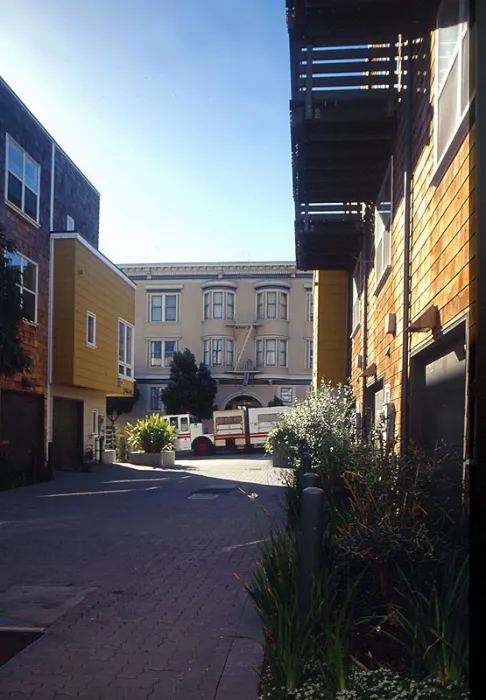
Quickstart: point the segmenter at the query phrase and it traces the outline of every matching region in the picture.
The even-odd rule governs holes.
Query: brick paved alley
[[[274,470],[269,461],[261,456],[179,461],[178,468],[164,471],[123,466],[105,466],[96,474],[59,473],[55,481],[0,494],[0,595],[15,586],[91,587],[84,598],[51,624],[44,635],[0,668],[0,698],[14,700],[68,700],[72,698],[115,700],[255,700],[256,672],[248,666],[248,658],[261,659],[257,642],[243,639],[250,606],[246,605],[247,597],[233,573],[247,580],[258,553],[257,543],[268,529],[268,517],[256,503],[277,516],[283,493],[280,470]],[[223,493],[194,492],[212,487],[230,487],[236,484],[259,495],[254,503],[237,489]]]

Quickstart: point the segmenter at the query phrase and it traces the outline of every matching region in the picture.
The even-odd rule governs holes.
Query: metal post
[[[303,478],[304,474],[310,472],[310,455],[306,452],[301,454],[300,463],[297,476],[298,476],[298,483],[300,486],[300,488],[305,488],[303,485]]]
[[[301,624],[305,624],[310,608],[313,581],[322,565],[323,551],[324,499],[324,490],[312,486],[305,488],[302,492],[301,523],[300,570],[299,585],[299,609]]]
[[[319,478],[317,474],[310,472],[305,472],[302,477],[302,490],[310,487],[319,487]]]

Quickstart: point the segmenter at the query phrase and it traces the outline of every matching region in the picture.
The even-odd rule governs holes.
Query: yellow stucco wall
[[[347,363],[346,356],[347,334],[347,317],[348,273],[344,271],[325,271],[319,270],[314,273],[313,293],[314,297],[314,347],[313,388],[318,387],[323,381],[335,384],[347,382]]]
[[[133,286],[113,269],[110,264],[82,242],[74,238],[54,239],[54,297],[53,320],[53,383],[88,388],[111,394],[121,394],[133,391],[133,381],[125,378],[119,384],[118,367],[118,319],[123,320],[134,326],[134,304],[135,298]],[[96,347],[89,347],[86,341],[87,311],[96,315]]]

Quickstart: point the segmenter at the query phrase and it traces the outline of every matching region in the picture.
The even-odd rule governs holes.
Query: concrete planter
[[[103,455],[102,460],[104,464],[114,464],[116,461],[116,451],[112,449],[106,449],[108,450],[103,450]]]
[[[155,453],[137,452],[131,452],[129,455],[129,459],[130,463],[141,466],[149,466],[154,468],[168,466],[173,466],[175,463],[175,451],[170,451],[166,452]]]

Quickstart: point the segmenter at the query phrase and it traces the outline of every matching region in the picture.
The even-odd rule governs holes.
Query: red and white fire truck
[[[197,454],[202,456],[212,454],[215,450],[260,448],[264,446],[267,435],[279,422],[284,412],[289,409],[286,405],[277,407],[269,407],[215,411],[213,415],[213,432],[209,432],[204,429],[203,424],[188,414],[168,415],[164,417],[174,426],[176,435],[175,446],[176,451],[183,451],[192,450]]]

